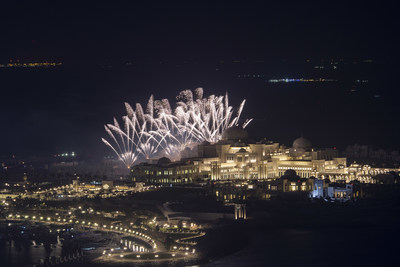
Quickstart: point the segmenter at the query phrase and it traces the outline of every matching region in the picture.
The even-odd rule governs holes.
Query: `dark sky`
[[[116,59],[130,56],[134,58],[175,57],[185,58],[226,56],[266,56],[289,57],[350,55],[355,56],[382,56],[382,48],[389,46],[396,38],[397,27],[396,10],[393,5],[388,5],[383,2],[369,4],[351,1],[353,4],[332,2],[328,4],[323,1],[295,1],[279,4],[268,1],[218,1],[219,3],[209,3],[201,1],[174,4],[169,1],[159,5],[153,1],[147,4],[143,0],[136,4],[125,5],[116,3],[108,4],[72,4],[68,1],[57,1],[50,5],[39,5],[35,2],[11,6],[2,6],[1,26],[2,38],[1,57],[7,60],[14,56],[30,58],[46,56],[71,60]]]
[[[1,93],[0,114],[3,119],[1,130],[0,155],[17,154],[42,154],[76,150],[86,153],[104,153],[105,149],[99,141],[103,133],[103,124],[111,122],[113,116],[123,115],[123,101],[145,103],[151,93],[172,99],[180,90],[204,87],[206,94],[229,92],[234,106],[243,98],[249,99],[248,117],[256,117],[263,126],[264,135],[286,143],[302,132],[314,138],[319,145],[349,144],[355,141],[399,148],[393,125],[398,114],[396,101],[398,85],[392,78],[398,73],[398,24],[395,6],[380,1],[372,4],[317,1],[300,1],[273,3],[266,1],[220,1],[216,3],[200,1],[177,4],[166,1],[161,4],[155,2],[122,4],[111,1],[107,4],[73,4],[69,1],[56,1],[48,5],[41,5],[34,1],[21,4],[2,4],[0,20],[0,65],[16,59],[24,62],[41,61],[61,61],[65,66],[54,70],[38,70],[0,69]],[[259,85],[236,83],[229,74],[253,70],[253,66],[243,66],[239,69],[230,69],[216,76],[215,70],[218,61],[239,59],[250,62],[259,58],[271,63],[282,60],[299,61],[308,58],[318,61],[323,58],[344,58],[349,61],[372,58],[376,64],[371,94],[380,93],[384,98],[377,103],[365,94],[353,100],[348,98],[341,104],[344,88],[331,88],[328,94],[316,94],[316,89],[286,89],[282,91]],[[283,67],[279,73],[272,63],[263,67],[263,73],[292,74]],[[321,121],[327,118],[332,122],[341,121],[341,126],[326,122],[319,125],[309,121]],[[313,105],[320,106],[319,114],[315,117]],[[347,139],[340,127],[349,129]],[[125,68],[127,62],[133,62],[132,68]],[[385,143],[374,139],[381,139],[390,136]],[[343,103],[355,107],[343,109]],[[300,108],[300,117],[292,116]],[[331,103],[325,98],[331,96]],[[243,87],[251,87],[247,92]],[[269,110],[264,104],[269,103]]]

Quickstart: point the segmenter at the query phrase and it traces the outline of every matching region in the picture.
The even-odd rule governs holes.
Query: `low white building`
[[[353,185],[351,184],[345,184],[345,186],[329,186],[327,189],[327,197],[328,197],[334,200],[345,201],[350,200],[353,194]]]
[[[325,181],[321,179],[314,179],[314,185],[312,191],[310,193],[310,197],[313,198],[321,198],[325,197],[324,191],[325,187]]]

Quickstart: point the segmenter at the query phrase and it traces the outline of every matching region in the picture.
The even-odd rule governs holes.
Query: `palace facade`
[[[381,168],[373,168],[367,165],[352,164],[348,166],[345,157],[340,157],[339,151],[333,148],[315,149],[310,141],[304,137],[300,137],[295,140],[290,148],[265,139],[258,142],[253,141],[249,138],[246,130],[238,127],[233,127],[228,129],[223,133],[222,140],[216,143],[203,142],[193,149],[184,150],[181,155],[182,159],[176,162],[172,162],[167,158],[162,158],[155,162],[145,162],[131,167],[131,173],[135,181],[142,181],[164,183],[175,183],[212,180],[216,181],[227,180],[273,180],[279,178],[288,170],[293,170],[302,178],[314,177],[334,181],[342,180],[348,182],[355,180],[367,183],[374,183],[373,176],[393,171],[399,172],[399,169]]]

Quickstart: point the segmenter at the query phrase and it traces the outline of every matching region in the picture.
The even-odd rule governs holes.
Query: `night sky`
[[[203,87],[206,95],[229,92],[231,105],[237,106],[244,97],[248,100],[242,117],[256,118],[248,131],[257,138],[265,137],[287,145],[295,138],[302,134],[321,147],[337,146],[341,148],[354,143],[372,144],[384,148],[400,149],[400,141],[397,136],[398,112],[398,21],[395,6],[382,2],[353,4],[298,1],[274,4],[263,1],[230,1],[175,4],[170,2],[145,4],[118,4],[112,1],[107,4],[75,5],[68,1],[58,1],[49,5],[40,5],[35,2],[2,5],[1,12],[0,64],[6,64],[11,60],[23,62],[63,62],[60,68],[36,69],[0,68],[1,95],[0,100],[0,115],[3,121],[0,133],[0,155],[44,155],[73,151],[83,154],[104,155],[111,152],[101,143],[100,137],[105,136],[103,125],[112,121],[113,116],[120,117],[124,112],[124,102],[145,104],[151,93],[157,98],[168,98],[172,101],[181,90]],[[264,81],[239,80],[238,73],[265,73],[266,78],[326,76],[332,75],[341,80],[351,80],[359,77],[369,79],[368,87],[358,89],[356,94],[348,94],[350,84],[342,82],[332,85],[299,86],[293,85],[273,87]],[[372,59],[373,65],[339,69],[337,74],[326,73],[316,74],[302,65],[307,58],[317,62],[334,58],[351,62]],[[235,59],[242,62],[235,65]]]

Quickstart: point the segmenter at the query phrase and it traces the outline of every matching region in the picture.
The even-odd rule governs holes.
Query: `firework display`
[[[223,131],[228,128],[234,126],[239,126],[239,120],[245,103],[244,99],[234,115],[234,109],[230,106],[227,93],[223,96],[219,96],[211,95],[207,97],[203,97],[203,88],[197,88],[194,92],[190,90],[181,91],[177,97],[175,108],[171,108],[170,102],[166,99],[158,100],[154,100],[153,94],[150,98],[145,109],[141,105],[137,103],[134,109],[130,104],[125,103],[126,115],[122,117],[122,122],[120,126],[118,120],[114,118],[114,123],[105,125],[105,129],[109,137],[108,142],[105,138],[101,138],[103,142],[115,152],[118,157],[128,168],[138,161],[164,156],[168,157],[174,160],[179,160],[181,151],[187,148],[193,148],[199,143],[206,141],[212,143],[217,142],[221,139]],[[240,126],[244,128],[252,121],[248,119]]]

